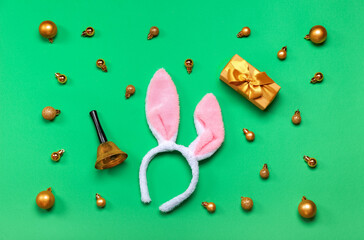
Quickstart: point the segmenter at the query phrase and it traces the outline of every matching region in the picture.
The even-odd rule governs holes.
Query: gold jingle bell
[[[106,72],[108,71],[106,65],[105,61],[102,59],[98,59],[96,63],[96,66],[102,70],[102,71]]]
[[[55,77],[56,77],[58,82],[62,84],[65,84],[67,81],[67,76],[63,74],[57,73],[55,73]]]
[[[186,59],[184,63],[185,66],[187,70],[187,71],[189,75],[192,71],[192,68],[194,64],[193,60],[191,59]]]
[[[303,159],[305,160],[309,167],[313,168],[317,166],[317,160],[315,158],[307,157],[309,156],[304,156]]]
[[[81,35],[81,36],[86,37],[91,37],[95,34],[95,30],[91,27],[87,27],[86,30],[83,31]]]
[[[53,152],[51,156],[51,160],[57,162],[59,161],[65,151],[66,150],[62,149],[56,152]]]
[[[314,83],[318,83],[322,82],[322,81],[324,78],[323,74],[321,72],[317,72],[311,80],[310,82],[314,84]]]
[[[121,151],[113,142],[109,141],[108,141],[102,128],[98,118],[97,114],[98,113],[94,110],[90,112],[90,115],[94,123],[98,136],[100,143],[100,144],[97,150],[97,157],[95,165],[95,168],[101,170],[114,167],[122,163],[128,156],[125,152]]]

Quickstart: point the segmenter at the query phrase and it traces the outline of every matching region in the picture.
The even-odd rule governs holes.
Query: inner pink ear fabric
[[[221,145],[224,140],[225,131],[222,119],[221,110],[218,102],[214,95],[210,93],[206,95],[200,102],[197,106],[194,115],[196,128],[199,135],[195,142],[190,145],[194,145],[194,154],[201,159],[211,156]]]
[[[175,141],[178,132],[179,120],[179,101],[177,91],[175,86],[171,78],[167,72],[162,68],[157,71],[154,75],[149,85],[147,94],[146,103],[146,114],[149,125],[153,133],[159,142],[162,141]]]

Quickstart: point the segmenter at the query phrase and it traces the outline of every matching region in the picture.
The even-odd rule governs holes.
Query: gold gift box
[[[264,111],[272,101],[273,101],[280,89],[280,86],[273,81],[265,72],[261,72],[251,65],[246,61],[238,55],[236,54],[223,69],[220,75],[220,79],[259,108]]]

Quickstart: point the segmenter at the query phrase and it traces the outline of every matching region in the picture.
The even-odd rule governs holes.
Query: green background
[[[0,239],[358,239],[362,237],[363,193],[363,115],[364,60],[363,1],[265,1],[121,1],[21,1],[1,0],[0,5],[0,193]],[[225,143],[213,157],[200,163],[200,179],[196,191],[185,203],[170,214],[160,214],[158,206],[187,189],[192,174],[185,159],[178,153],[160,154],[151,163],[147,174],[152,202],[145,206],[140,200],[138,177],[139,166],[144,155],[157,144],[147,125],[144,106],[147,87],[154,72],[161,67],[165,68],[176,84],[181,104],[181,121],[177,143],[188,146],[196,137],[192,114],[200,99],[209,91],[215,94],[221,106],[226,132]],[[234,54],[238,54],[260,70],[265,72],[281,86],[281,91],[267,111],[260,110],[219,80],[220,71]],[[130,155],[121,166],[101,171],[94,169],[98,140],[88,112],[94,109],[98,111],[100,120],[108,138]],[[303,195],[317,203],[318,211],[314,220],[306,221],[298,215],[297,207]],[[51,211],[43,211],[35,205],[35,195],[51,186],[57,202]],[[313,25],[325,25],[329,38],[321,47],[303,39]],[[39,35],[38,26],[43,20],[53,20],[59,31],[52,45]],[[61,109],[62,114],[51,123],[42,119],[41,112],[46,105]],[[252,212],[244,212],[240,205],[240,196],[249,196],[255,201]],[[319,161],[316,169],[310,169],[302,159],[303,154],[314,157]],[[63,148],[67,151],[58,163],[50,161],[50,153]],[[217,206],[216,212],[210,215],[201,205],[201,201],[213,201]],[[152,25],[159,26],[160,36],[150,41],[145,39]],[[251,143],[247,142],[242,132],[244,127],[256,132],[256,140]],[[240,39],[235,36],[243,26],[249,26],[252,32],[249,38]],[[298,108],[302,114],[302,123],[298,127],[291,124],[291,117]],[[107,201],[105,209],[97,209],[95,202],[95,193],[101,194]],[[268,163],[271,175],[266,182],[258,174],[264,163]],[[136,86],[136,94],[127,101],[124,96],[125,87],[129,84]],[[326,77],[321,84],[309,84],[310,79],[319,70]],[[79,35],[89,25],[97,31],[93,38],[83,38]],[[279,61],[275,54],[286,44],[289,54],[285,61]],[[54,76],[55,71],[66,74],[69,81],[64,85],[59,85]],[[188,75],[183,64],[186,58],[192,58],[195,63],[192,74]],[[109,72],[105,73],[95,67],[97,58],[105,59]]]

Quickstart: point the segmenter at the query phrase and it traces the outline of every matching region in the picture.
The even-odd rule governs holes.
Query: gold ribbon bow
[[[246,61],[242,61],[231,61],[231,66],[228,70],[228,80],[231,85],[237,86],[238,90],[247,95],[249,99],[255,99],[260,97],[264,95],[266,98],[270,99],[274,97],[274,91],[271,87],[267,86],[275,82],[264,72],[260,72],[254,68],[253,73],[250,72],[249,65]]]

